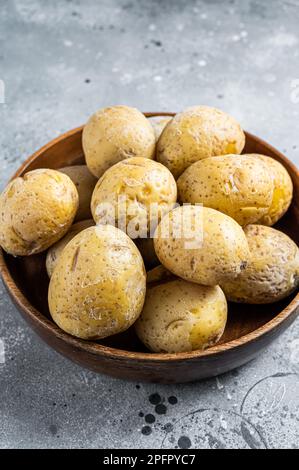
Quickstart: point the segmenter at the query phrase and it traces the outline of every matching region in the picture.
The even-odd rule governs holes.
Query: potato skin
[[[92,196],[91,207],[93,218],[97,224],[103,223],[103,220],[107,219],[107,213],[104,209],[103,204],[115,209],[113,214],[117,225],[123,217],[119,217],[120,212],[124,212],[126,219],[126,223],[123,229],[127,229],[128,235],[132,238],[136,238],[139,236],[145,236],[150,230],[152,224],[157,225],[163,215],[173,208],[177,197],[177,189],[175,180],[169,170],[159,163],[151,160],[139,157],[132,157],[121,162],[108,169],[99,180],[95,188]],[[153,202],[157,204],[155,213],[153,206],[150,212],[150,207]],[[134,233],[137,226],[139,226],[139,230]]]
[[[125,233],[110,225],[89,227],[76,235],[63,250],[50,280],[48,298],[50,312],[54,321],[66,332],[83,339],[100,339],[124,331],[133,324],[141,312],[144,302],[146,285],[144,265],[140,254],[134,243]]]
[[[155,133],[148,119],[137,109],[126,106],[114,106],[101,109],[91,116],[83,130],[82,143],[87,165],[89,169],[98,179],[108,168],[122,160],[135,156],[153,159],[155,155]]]
[[[174,274],[186,280],[204,285],[212,286],[219,284],[222,280],[234,278],[245,268],[249,254],[248,244],[244,233],[240,225],[228,216],[213,209],[200,206],[182,206],[176,208],[164,217],[155,232],[154,244],[156,253],[161,263]],[[186,227],[190,227],[190,231],[186,231]]]
[[[156,116],[149,118],[149,119],[153,127],[155,133],[156,141],[158,141],[160,136],[162,132],[166,126],[172,119],[172,117],[168,116]]]
[[[218,155],[229,154],[240,154],[244,147],[245,143],[245,135],[237,121],[232,117],[220,110],[206,106],[196,106],[188,108],[182,112],[177,114],[167,125],[163,131],[157,143],[157,160],[166,166],[172,172],[176,179],[193,163],[204,158]]]
[[[228,299],[234,302],[254,304],[266,304],[275,302],[284,298],[293,292],[299,286],[299,251],[297,245],[285,234],[271,227],[260,225],[248,225],[244,230],[248,243],[251,254],[247,267],[236,279],[220,283]]]
[[[86,165],[74,165],[68,167],[60,168],[59,171],[69,176],[75,185],[77,189],[79,197],[79,206],[76,214],[75,221],[85,220],[91,218],[91,211],[90,206],[92,193],[97,182],[97,178],[91,174]]]
[[[94,225],[93,219],[87,219],[73,224],[65,236],[49,248],[46,258],[46,269],[49,277],[51,277],[60,256],[64,248],[72,238],[83,230]]]
[[[200,203],[207,207],[210,207],[226,214],[233,218],[242,226],[256,222],[269,212],[273,197],[273,191],[274,187],[272,174],[268,166],[260,159],[250,155],[222,155],[203,159],[195,163],[188,168],[184,172],[177,181],[178,189],[178,197],[181,202],[186,203]]]
[[[250,154],[261,159],[268,167],[273,179],[274,187],[272,202],[267,213],[256,222],[263,225],[272,226],[286,213],[291,203],[293,195],[293,186],[291,178],[285,167],[280,163],[271,157],[259,154]]]
[[[73,221],[78,207],[78,193],[75,186],[69,177],[55,170],[49,169],[37,169],[26,173],[23,177],[16,178],[10,182],[0,197],[0,244],[7,253],[16,256],[25,256],[35,254],[43,251],[65,235]]]
[[[143,310],[135,325],[137,335],[147,348],[154,352],[174,353],[205,349],[218,341],[222,335],[226,324],[227,316],[227,304],[224,294],[219,286],[208,287],[188,282],[181,279],[174,279],[152,287],[148,287],[146,298]]]

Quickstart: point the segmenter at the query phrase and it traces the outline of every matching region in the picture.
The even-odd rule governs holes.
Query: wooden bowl
[[[133,328],[122,334],[99,341],[84,341],[71,336],[60,329],[52,320],[49,314],[47,299],[48,279],[45,268],[45,254],[15,258],[0,251],[0,268],[4,283],[12,299],[27,322],[48,345],[75,362],[93,371],[131,380],[170,383],[176,383],[192,381],[223,373],[248,362],[260,353],[294,321],[299,311],[299,294],[295,293],[282,301],[269,305],[257,305],[253,306],[233,304],[229,304],[229,320],[224,335],[218,344],[203,352],[197,351],[174,354],[157,354],[148,352],[135,335]],[[24,163],[13,177],[19,176],[30,170],[47,167],[55,169],[84,161],[81,143],[82,127],[70,131],[47,144],[39,150]],[[279,228],[292,237],[295,242],[299,245],[299,173],[296,167],[282,154],[265,142],[246,132],[246,146],[243,152],[266,154],[281,162],[287,169],[292,178],[294,186],[294,198],[289,210],[279,223]],[[174,115],[171,113],[146,113],[147,117],[159,115]]]

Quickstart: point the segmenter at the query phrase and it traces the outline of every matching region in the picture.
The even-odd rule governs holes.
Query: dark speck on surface
[[[140,418],[144,417],[144,413],[143,412],[139,412],[139,417],[142,417]]]
[[[90,83],[91,80],[88,78],[86,78],[85,81],[85,83]]]
[[[156,413],[162,415],[162,414],[166,414],[167,408],[164,404],[158,404],[157,406],[156,404],[155,411]]]
[[[140,385],[138,384],[136,385],[136,389],[140,390],[138,389],[140,389]]]
[[[150,426],[144,426],[141,431],[143,435],[147,436],[151,434],[152,432],[152,430]]]
[[[151,43],[158,47],[161,47],[162,46],[162,42],[158,40],[154,40],[150,41],[153,42]]]
[[[171,396],[168,398],[168,402],[172,405],[178,404],[177,403],[178,401],[176,397],[175,396]]]
[[[154,393],[149,396],[149,402],[154,405],[156,405],[160,403],[161,402],[161,398],[159,394],[158,393]]]
[[[156,419],[154,415],[152,414],[147,414],[145,417],[145,422],[149,424],[150,424],[154,423]]]
[[[178,444],[179,448],[183,449],[187,449],[191,447],[191,443],[190,439],[186,436],[181,436],[178,441]]]

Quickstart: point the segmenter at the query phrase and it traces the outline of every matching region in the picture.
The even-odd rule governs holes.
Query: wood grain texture
[[[97,342],[80,340],[69,335],[56,326],[50,317],[47,302],[48,279],[45,268],[45,253],[23,258],[14,258],[0,250],[0,269],[3,280],[8,292],[21,314],[37,334],[51,347],[66,357],[83,366],[94,371],[125,379],[166,383],[176,383],[192,381],[220,374],[239,366],[251,360],[263,350],[294,321],[299,312],[299,294],[296,293],[280,302],[269,305],[246,305],[230,304],[228,324],[221,340],[217,345],[203,352],[196,351],[176,354],[156,354],[148,352],[135,335],[133,327],[124,333]],[[43,167],[58,168],[84,161],[81,143],[82,126],[66,133],[47,144],[26,160],[13,177],[19,176],[30,170]],[[299,222],[299,171],[286,157],[264,141],[246,132],[246,145],[243,153],[260,153],[271,156],[282,163],[290,173],[294,186],[294,195],[291,207],[276,226],[289,235],[299,244],[298,226]],[[159,115],[169,116],[173,113],[144,113],[147,117]]]

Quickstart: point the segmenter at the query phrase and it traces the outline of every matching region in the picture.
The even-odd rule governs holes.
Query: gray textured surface
[[[228,111],[241,121],[243,127],[263,137],[285,152],[295,162],[299,162],[298,104],[294,88],[299,78],[299,2],[294,0],[282,1],[167,1],[129,0],[82,1],[1,0],[0,29],[0,77],[6,85],[5,104],[0,104],[0,140],[0,188],[24,159],[43,144],[64,131],[83,123],[92,112],[101,106],[120,103],[134,105],[143,110],[178,110],[188,105],[203,104],[215,105]],[[186,435],[196,447],[299,447],[298,397],[299,393],[299,325],[298,321],[264,354],[252,363],[232,373],[205,382],[179,386],[148,385],[123,382],[88,372],[74,365],[47,348],[21,320],[0,283],[0,335],[5,351],[0,351],[0,367],[0,447],[152,447],[184,445]],[[153,392],[159,393],[166,405],[166,415],[158,415],[148,399]],[[147,437],[140,432],[146,421],[138,413],[152,413],[156,419]],[[179,402],[171,406],[166,400],[173,394]]]

